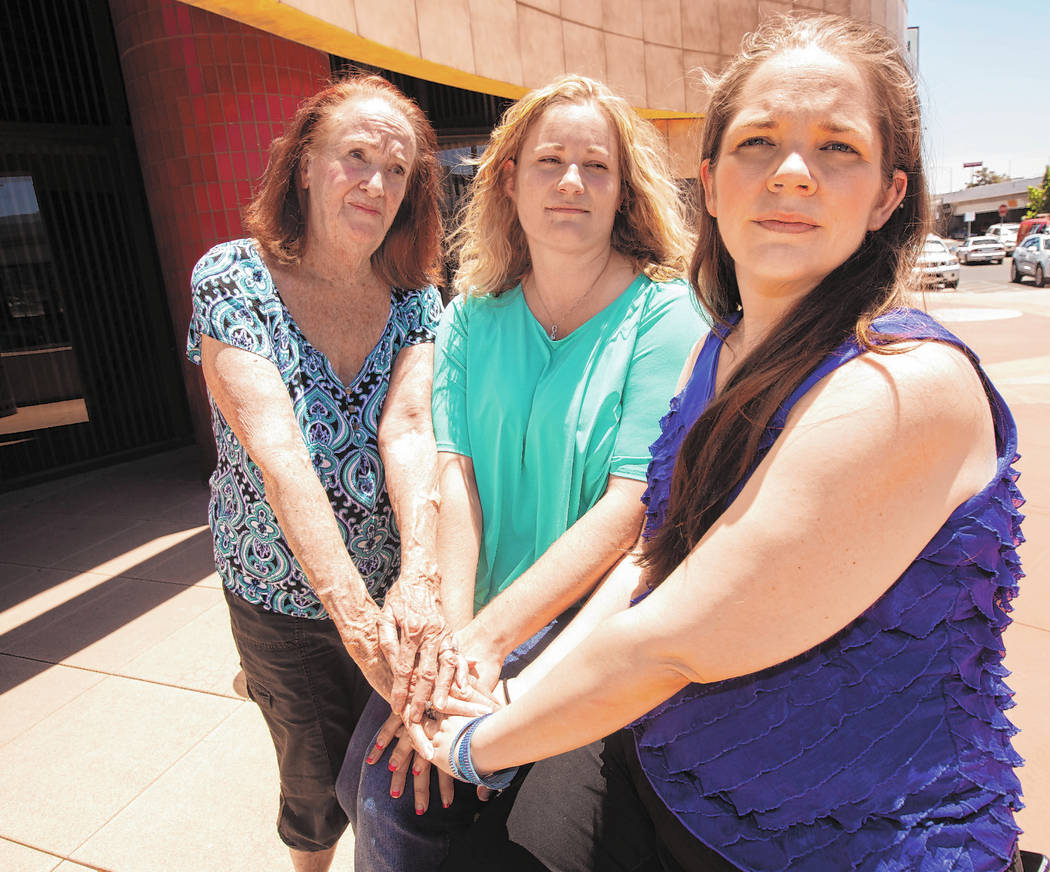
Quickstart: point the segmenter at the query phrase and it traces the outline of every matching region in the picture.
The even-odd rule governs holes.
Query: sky
[[[962,162],[982,161],[987,168],[1014,178],[1041,176],[1050,156],[1050,1],[1041,0],[908,0],[908,26],[919,26],[919,85],[926,131],[926,159],[933,193],[943,193],[964,188],[972,170],[962,168]]]

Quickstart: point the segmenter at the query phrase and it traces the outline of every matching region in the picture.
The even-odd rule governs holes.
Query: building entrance
[[[11,0],[0,5],[0,30],[10,35],[0,56],[0,287],[0,491],[96,461],[188,440],[190,429],[152,233],[105,0],[69,4],[52,0]]]

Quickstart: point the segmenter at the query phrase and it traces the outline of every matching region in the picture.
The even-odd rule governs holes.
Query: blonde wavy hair
[[[531,266],[528,247],[514,203],[504,189],[503,167],[508,160],[518,160],[523,142],[534,124],[548,108],[561,104],[593,104],[603,112],[617,133],[622,202],[614,221],[611,239],[612,248],[629,258],[637,269],[659,282],[683,275],[694,240],[686,226],[681,195],[670,174],[665,145],[655,128],[636,114],[627,102],[601,82],[579,75],[565,75],[529,93],[508,108],[491,134],[489,145],[479,161],[467,203],[461,211],[458,226],[450,238],[451,253],[459,260],[453,287],[457,293],[477,295],[500,294],[515,286]]]

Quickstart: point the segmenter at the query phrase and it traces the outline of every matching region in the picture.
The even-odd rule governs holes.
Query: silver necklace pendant
[[[552,341],[557,341],[557,332],[558,326],[557,324],[553,324],[550,330],[549,336]]]

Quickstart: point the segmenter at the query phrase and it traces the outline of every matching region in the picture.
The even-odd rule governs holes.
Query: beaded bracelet
[[[491,715],[487,714],[472,719],[459,732],[449,748],[449,767],[452,775],[457,779],[496,790],[502,790],[509,786],[518,770],[518,766],[497,771],[486,777],[479,776],[473,766],[470,751],[471,739],[480,722]]]

